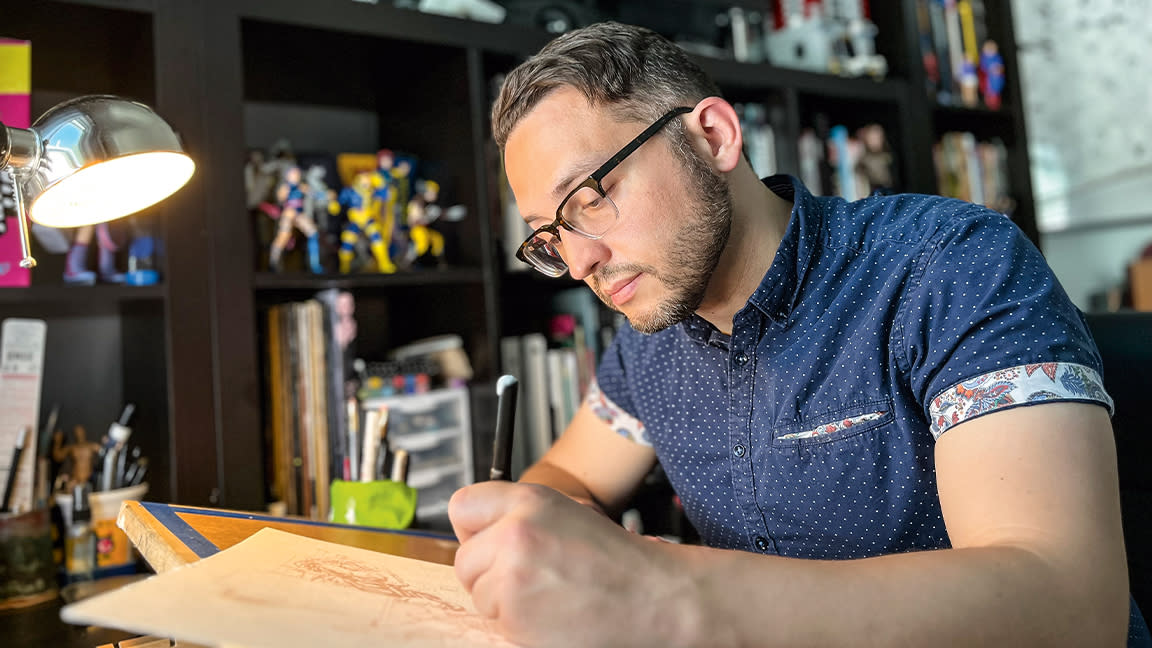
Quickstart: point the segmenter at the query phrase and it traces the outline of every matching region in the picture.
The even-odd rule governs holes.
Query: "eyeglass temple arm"
[[[625,158],[633,152],[667,124],[671,120],[679,115],[691,112],[694,108],[686,107],[677,107],[667,113],[646,129],[631,142],[619,151],[589,176],[598,182]]]

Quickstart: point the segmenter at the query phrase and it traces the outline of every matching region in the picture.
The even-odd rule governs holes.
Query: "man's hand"
[[[455,571],[481,614],[494,620],[508,639],[527,645],[569,645],[592,646],[615,645],[671,645],[676,641],[691,641],[695,627],[691,608],[696,589],[676,566],[668,545],[650,542],[613,524],[608,518],[549,488],[533,484],[486,482],[459,489],[450,502],[449,515],[461,545],[455,558]]]

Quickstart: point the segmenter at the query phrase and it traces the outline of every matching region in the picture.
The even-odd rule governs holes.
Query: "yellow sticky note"
[[[26,94],[30,92],[31,54],[30,42],[9,40],[0,42],[0,94]]]

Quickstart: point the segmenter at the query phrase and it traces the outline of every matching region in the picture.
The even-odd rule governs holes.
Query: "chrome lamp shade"
[[[112,96],[99,95],[80,97],[57,105],[38,119],[29,130],[0,125],[0,170],[9,168],[15,181],[23,259],[20,266],[30,268],[36,265],[29,248],[26,218],[48,227],[75,227],[103,222],[126,216],[158,202],[184,185],[194,172],[195,164],[184,152],[173,129],[151,109],[143,104]]]

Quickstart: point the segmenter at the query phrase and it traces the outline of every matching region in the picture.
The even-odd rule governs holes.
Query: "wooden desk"
[[[118,524],[153,569],[158,573],[191,563],[234,545],[263,528],[267,527],[322,540],[448,565],[452,564],[458,543],[451,535],[422,531],[398,531],[231,511],[147,502],[125,501],[122,506],[118,518]]]

